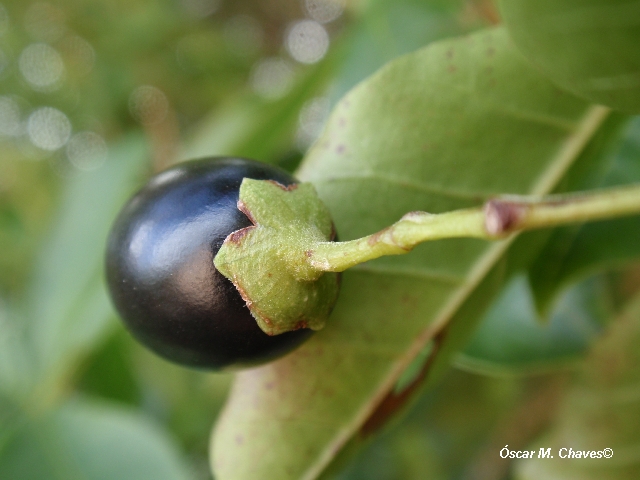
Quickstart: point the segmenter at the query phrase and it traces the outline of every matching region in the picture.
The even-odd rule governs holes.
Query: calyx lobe
[[[304,183],[286,187],[275,182],[249,179],[245,178],[241,184],[238,208],[247,215],[253,225],[231,233],[225,240],[214,260],[215,267],[235,285],[262,330],[270,336],[301,328],[322,329],[337,299],[339,287],[339,274],[316,271],[308,262],[307,252],[313,249],[318,243],[332,240],[335,234],[330,215],[311,184]]]

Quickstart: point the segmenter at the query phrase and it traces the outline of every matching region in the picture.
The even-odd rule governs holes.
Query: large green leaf
[[[486,373],[528,373],[554,368],[580,359],[594,340],[601,332],[605,320],[611,313],[606,293],[606,284],[599,278],[576,286],[564,294],[546,322],[540,322],[526,276],[520,275],[512,278],[485,316],[473,339],[456,361],[456,365]]]
[[[500,0],[504,21],[516,44],[524,54],[560,85],[593,102],[602,104],[631,113],[640,113],[640,55],[636,52],[640,41],[640,29],[638,22],[640,15],[640,3],[628,0]]]
[[[59,408],[34,419],[27,419],[24,415],[19,426],[0,448],[0,478],[11,480],[112,480],[116,479],[157,480],[188,480],[192,478],[185,463],[170,440],[157,425],[140,415],[125,409],[82,399],[77,399],[68,402]]]
[[[597,343],[567,395],[559,411],[556,423],[549,434],[530,449],[539,452],[540,447],[549,448],[553,458],[539,458],[523,461],[516,468],[516,478],[523,480],[550,478],[561,480],[589,480],[593,479],[624,480],[637,479],[640,475],[640,459],[638,455],[638,443],[640,439],[640,397],[637,392],[640,379],[640,351],[637,347],[640,337],[640,303],[636,300],[621,317],[612,323],[610,332]],[[607,448],[612,450],[612,458],[567,458],[569,447],[575,451],[603,452]]]
[[[388,62],[399,56],[413,51],[427,44],[439,39],[465,34],[474,25],[461,21],[462,0],[374,0],[367,3],[357,22],[352,25],[348,34],[349,40],[346,59],[341,66],[331,88],[330,95],[336,102],[353,87]]]
[[[44,247],[34,273],[22,313],[26,319],[27,337],[37,372],[36,382],[41,392],[35,395],[39,397],[56,392],[49,388],[67,376],[80,355],[88,350],[103,337],[113,314],[103,281],[104,252],[108,230],[120,206],[142,178],[148,167],[147,143],[141,135],[134,135],[111,147],[107,161],[100,169],[80,175],[70,180],[61,203],[59,216],[50,238]]]
[[[523,373],[552,368],[579,359],[599,333],[603,319],[610,316],[603,309],[606,302],[592,295],[603,294],[606,289],[592,285],[579,287],[563,296],[558,295],[563,289],[587,276],[633,259],[638,243],[628,240],[635,235],[622,235],[612,226],[634,222],[633,217],[580,226],[571,226],[522,234],[513,244],[508,253],[508,275],[515,275],[529,272],[529,283],[522,278],[515,278],[484,317],[470,344],[457,360],[457,365],[492,374]],[[594,187],[640,181],[640,177],[634,173],[636,161],[630,159],[628,145],[633,128],[624,135],[627,119],[624,115],[611,115],[604,123],[557,187],[555,191],[587,190]],[[606,234],[607,238],[586,233],[594,228]],[[581,243],[591,248],[576,250]],[[554,306],[553,300],[557,295],[560,304]],[[549,321],[540,322],[541,315]]]
[[[13,298],[24,288],[33,257],[40,243],[42,235],[49,225],[52,200],[55,196],[55,190],[59,179],[48,174],[52,169],[46,162],[24,162],[23,152],[8,142],[0,140],[1,148],[0,162],[0,295]]]
[[[24,329],[20,329],[20,323],[14,309],[0,300],[0,397],[4,396],[18,398],[28,395],[29,391],[32,386],[34,366],[34,359],[30,357],[24,334]],[[3,407],[0,401],[0,414],[1,416]]]
[[[586,276],[604,270],[623,266],[631,262],[640,260],[640,243],[631,239],[640,238],[640,217],[635,216],[576,226],[570,226],[557,229],[553,234],[530,269],[529,276],[538,309],[543,313],[549,310],[558,293],[568,285]],[[640,182],[640,119],[636,118],[631,122],[626,131],[621,144],[611,157],[611,165],[604,179],[599,182],[600,186],[607,186]]]
[[[299,177],[313,183],[332,213],[341,239],[347,240],[377,231],[413,209],[439,212],[477,204],[492,194],[508,192],[542,194],[552,191],[605,118],[608,110],[590,106],[556,88],[519,56],[503,29],[496,29],[433,45],[395,61],[350,92],[336,107],[323,134],[305,160]],[[499,261],[511,242],[490,243],[478,240],[451,240],[419,246],[410,255],[377,260],[345,272],[340,297],[327,327],[294,353],[277,362],[238,374],[225,410],[216,427],[212,443],[212,463],[217,477],[223,480],[252,478],[309,479],[317,477],[366,423],[369,434],[384,418],[383,410],[394,400],[392,389],[403,371],[429,342],[448,325],[446,336],[438,336],[434,367],[447,365],[449,357],[467,338],[482,308],[500,283]]]
[[[495,454],[507,443],[514,449],[526,447],[548,418],[535,406],[553,399],[555,384],[553,377],[490,377],[451,369],[436,388],[421,396],[409,413],[366,446],[358,456],[332,480],[407,480],[502,479],[501,471],[506,471],[505,461]],[[523,426],[523,417],[528,421]]]

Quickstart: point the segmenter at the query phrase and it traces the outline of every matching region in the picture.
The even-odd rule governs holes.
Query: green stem
[[[556,195],[540,198],[509,196],[492,199],[482,207],[461,210],[439,214],[431,214],[424,212],[410,212],[394,224],[374,234],[355,240],[343,242],[320,242],[307,255],[309,264],[317,270],[339,272],[363,262],[387,255],[406,254],[421,242],[449,238],[477,238],[491,240],[503,238],[514,232],[640,213],[640,184],[627,187],[618,187],[605,190],[564,195]]]

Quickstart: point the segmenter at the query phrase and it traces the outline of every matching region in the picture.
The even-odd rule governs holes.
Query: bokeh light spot
[[[67,35],[60,43],[60,48],[68,62],[69,67],[77,74],[81,76],[87,75],[93,69],[95,62],[95,51],[91,44],[88,41],[81,37],[76,35]]]
[[[34,89],[39,90],[50,91],[59,88],[64,72],[64,64],[61,55],[54,48],[47,44],[43,43],[36,43],[28,46],[21,52],[18,62],[19,69],[24,78]]]
[[[325,97],[317,97],[309,100],[304,104],[300,112],[298,121],[299,125],[296,135],[296,144],[301,151],[306,150],[319,136],[323,128],[330,111],[330,101]]]
[[[106,161],[108,154],[108,149],[105,141],[99,134],[88,131],[78,133],[72,136],[66,147],[66,152],[70,163],[80,170],[89,171],[100,168]]]
[[[314,20],[320,23],[328,23],[335,20],[341,16],[344,10],[345,4],[345,0],[305,0],[305,9],[310,17]]]
[[[289,29],[286,38],[286,47],[292,58],[299,62],[307,64],[312,64],[317,62],[323,58],[327,51],[329,46],[329,35],[323,26],[318,22],[311,20],[303,20],[294,23]]]
[[[29,117],[27,123],[27,131],[29,138],[34,145],[44,150],[51,151],[58,150],[66,144],[71,134],[71,124],[67,116],[61,111],[51,107],[41,107],[33,112]]]
[[[261,60],[254,66],[250,80],[252,89],[259,95],[268,99],[275,99],[280,98],[287,94],[293,83],[294,75],[294,71],[290,63],[281,58],[276,57]]]

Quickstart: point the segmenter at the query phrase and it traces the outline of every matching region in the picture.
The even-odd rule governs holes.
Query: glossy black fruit
[[[248,218],[236,208],[243,177],[274,180],[284,185],[295,183],[295,179],[278,168],[250,160],[234,158],[210,158],[180,164],[155,176],[124,206],[111,231],[108,242],[106,261],[107,281],[112,298],[125,324],[137,339],[163,357],[185,365],[210,369],[246,366],[262,363],[283,355],[296,347],[312,334],[312,330],[304,329],[269,337],[260,329],[233,284],[215,269],[213,259],[228,234],[251,224]]]

